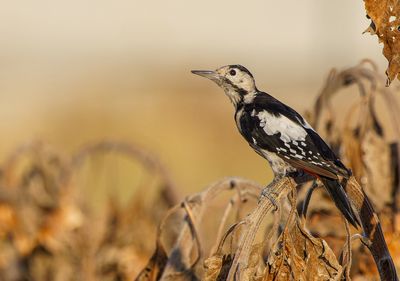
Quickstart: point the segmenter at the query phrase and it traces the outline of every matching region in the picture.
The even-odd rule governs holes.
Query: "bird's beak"
[[[220,79],[220,77],[218,73],[214,71],[206,70],[192,70],[191,72],[194,74],[205,77],[215,82],[218,82]]]

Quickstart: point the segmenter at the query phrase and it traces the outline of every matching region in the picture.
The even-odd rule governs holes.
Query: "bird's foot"
[[[277,198],[277,194],[273,191],[272,187],[279,181],[283,178],[281,177],[275,177],[273,181],[269,184],[262,190],[260,200],[264,197],[268,198],[269,201],[273,204],[274,208],[274,212],[278,210],[278,204],[275,198]]]

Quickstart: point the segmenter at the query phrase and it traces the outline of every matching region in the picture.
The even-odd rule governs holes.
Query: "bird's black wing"
[[[348,178],[349,172],[319,135],[311,128],[301,115],[291,108],[280,102],[271,96],[265,93],[258,93],[251,104],[246,104],[240,112],[237,118],[241,132],[252,148],[262,155],[264,151],[273,152],[296,168],[304,170],[311,173],[333,179],[337,179],[338,175]]]

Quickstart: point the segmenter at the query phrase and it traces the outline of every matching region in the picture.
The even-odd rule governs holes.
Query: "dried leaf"
[[[365,191],[373,203],[374,207],[378,210],[382,210],[386,206],[392,203],[393,199],[391,189],[392,191],[392,177],[391,173],[392,169],[389,165],[390,161],[390,147],[383,138],[378,135],[373,131],[368,131],[361,141],[362,151],[362,159],[364,164],[366,177],[362,184]]]
[[[161,246],[162,245],[158,244],[155,251],[145,268],[143,269],[135,280],[138,281],[154,281],[159,280],[160,277],[163,271],[166,264],[168,258],[164,250]]]
[[[300,220],[296,211],[295,218],[282,233],[274,246],[273,250],[268,259],[265,277],[263,280],[267,281],[278,280],[330,280],[335,279],[339,280],[342,273],[342,268],[338,262],[333,252],[323,239],[313,237],[300,223]]]
[[[216,254],[205,260],[204,264],[205,270],[205,276],[203,280],[206,281],[221,281],[226,280],[233,260],[231,255],[227,255],[221,256],[220,254]]]
[[[384,45],[383,52],[389,63],[388,67],[386,71],[387,77],[387,87],[396,77],[400,78],[398,75],[400,71],[400,3],[396,0],[365,0],[365,9],[372,22],[372,30],[375,31],[379,39],[379,42],[383,42]]]
[[[215,255],[210,257],[204,261],[205,274],[204,279],[206,281],[213,281],[217,280],[218,276],[220,273],[223,263],[223,257],[220,255]]]
[[[257,271],[261,265],[265,264],[261,255],[262,250],[264,247],[264,243],[259,243],[255,245],[254,244],[250,251],[249,260],[247,267],[247,268],[244,269],[243,274],[242,280],[245,281],[253,281],[258,278],[257,277]],[[262,279],[262,276],[258,277]]]

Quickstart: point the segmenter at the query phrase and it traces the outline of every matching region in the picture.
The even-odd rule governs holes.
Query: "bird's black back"
[[[236,111],[236,118],[237,124],[241,133],[248,142],[252,148],[262,155],[262,150],[276,153],[286,161],[293,165],[292,166],[313,172],[333,178],[337,178],[337,174],[348,178],[349,172],[347,169],[323,140],[308,124],[300,114],[293,109],[266,93],[262,92],[258,92],[252,102],[239,104]],[[281,134],[268,135],[262,126],[260,126],[260,121],[256,114],[265,111],[277,118],[285,117],[297,125],[302,127],[307,132],[304,142],[305,146],[300,146],[296,140],[290,147],[290,151],[296,151],[296,153],[287,153],[277,148],[283,148],[287,150],[287,145],[282,141]],[[292,156],[295,154],[299,155],[304,152],[306,148],[309,154],[302,160]]]

